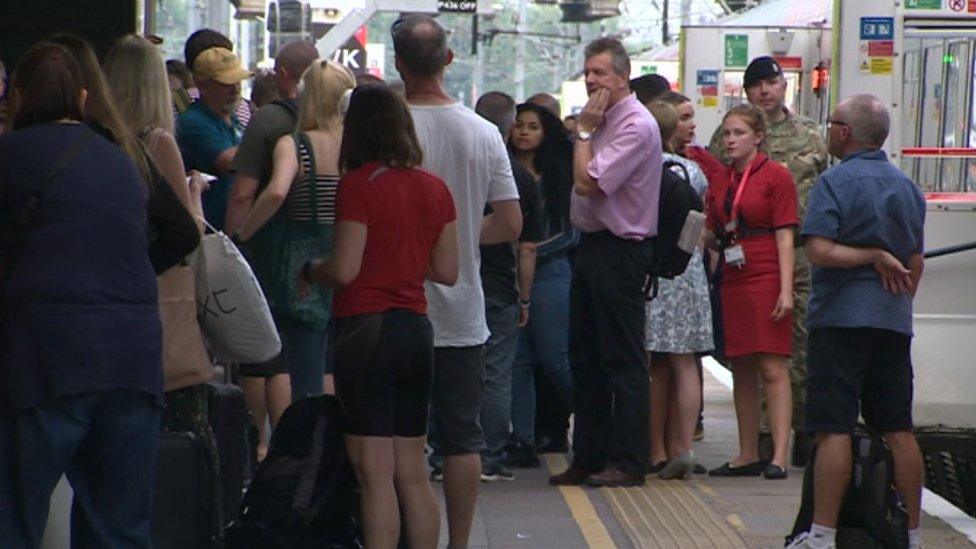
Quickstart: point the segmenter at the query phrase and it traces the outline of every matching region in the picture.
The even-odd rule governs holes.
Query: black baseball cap
[[[752,60],[745,71],[744,80],[744,86],[747,88],[752,86],[763,80],[773,76],[778,76],[783,74],[782,70],[778,62],[770,56],[761,56]]]

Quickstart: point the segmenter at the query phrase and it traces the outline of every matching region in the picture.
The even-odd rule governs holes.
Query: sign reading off
[[[862,17],[860,20],[860,40],[892,40],[894,36],[894,19],[891,17]]]
[[[457,13],[476,13],[477,9],[477,0],[438,0],[438,12]]]

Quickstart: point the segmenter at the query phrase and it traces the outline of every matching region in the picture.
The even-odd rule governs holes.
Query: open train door
[[[893,161],[925,191],[928,205],[925,230],[926,268],[914,305],[915,420],[923,429],[919,437],[927,456],[928,485],[971,514],[976,513],[976,467],[954,467],[954,459],[966,454],[963,462],[976,460],[976,336],[976,214],[976,9],[976,0],[863,0],[843,2],[835,0],[835,38],[831,80],[831,102],[865,91],[878,96],[887,104],[892,115],[891,133],[885,147]]]

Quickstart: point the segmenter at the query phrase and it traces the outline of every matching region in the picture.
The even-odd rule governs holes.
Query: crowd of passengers
[[[808,339],[812,358],[841,345],[838,334],[807,333],[813,242],[818,266],[863,270],[884,288],[872,301],[914,292],[921,272],[919,215],[913,198],[900,203],[907,221],[871,257],[840,259],[837,194],[810,193],[827,164],[828,148],[815,124],[784,105],[787,81],[773,58],[755,58],[743,77],[748,102],[729,110],[707,148],[696,144],[695,105],[664,79],[651,74],[631,81],[628,55],[616,39],[600,38],[586,46],[584,74],[589,100],[581,112],[561,119],[559,101],[543,92],[518,105],[508,94],[489,91],[472,112],[448,94],[442,83],[453,57],[444,29],[426,15],[398,19],[391,30],[400,82],[390,84],[319,57],[307,42],[288,43],[277,52],[273,71],[259,74],[244,69],[229,38],[207,28],[193,33],[185,43],[185,59],[165,61],[149,39],[132,34],[117,40],[101,63],[85,40],[66,33],[49,36],[19,58],[8,88],[0,88],[0,220],[4,225],[0,346],[0,536],[11,547],[36,547],[42,537],[51,491],[64,473],[75,491],[71,538],[80,547],[149,546],[153,475],[159,430],[196,431],[219,461],[201,383],[164,391],[159,295],[165,291],[164,276],[197,248],[206,223],[230,236],[245,252],[270,304],[281,340],[282,355],[266,363],[232,365],[260,432],[259,460],[267,453],[267,440],[290,402],[334,392],[345,410],[346,445],[362,489],[366,547],[395,547],[403,524],[411,548],[438,546],[439,514],[430,481],[443,481],[450,547],[467,547],[480,481],[510,481],[516,468],[540,467],[539,453],[569,451],[569,414],[574,414],[571,466],[549,484],[613,487],[643,485],[648,472],[667,480],[705,473],[692,442],[704,438],[702,358],[711,354],[733,371],[739,453],[707,473],[716,476],[787,478],[791,429],[793,466],[804,465],[816,433],[848,433],[864,395],[866,416],[894,439],[894,450],[917,544],[919,480],[915,480],[910,418],[911,380],[901,369],[895,378],[902,400],[871,399],[855,387],[841,401],[827,371],[811,372],[810,402],[804,407]],[[663,169],[683,176],[704,200],[708,226],[684,273],[647,291]],[[887,113],[863,95],[839,106],[832,120],[830,155],[876,154],[887,132]],[[906,350],[912,328],[900,325],[860,324],[885,333],[873,335],[876,346]],[[815,272],[809,327],[831,326]],[[819,508],[810,548],[831,542],[829,508]],[[250,101],[241,100],[241,81],[254,77]]]

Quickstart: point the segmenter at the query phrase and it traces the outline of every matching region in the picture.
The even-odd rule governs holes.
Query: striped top
[[[297,180],[290,188],[287,201],[288,216],[293,220],[315,222],[320,224],[335,225],[336,201],[336,196],[339,180],[339,175],[316,175],[311,155],[305,144],[299,140],[297,144],[299,160],[305,175]],[[311,177],[315,180],[316,197],[313,204]]]

